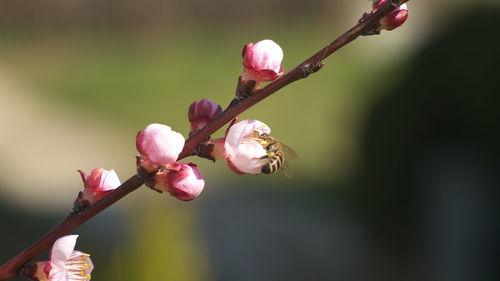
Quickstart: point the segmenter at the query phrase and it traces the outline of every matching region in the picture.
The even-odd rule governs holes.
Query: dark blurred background
[[[500,11],[498,1],[413,1],[409,2],[409,19],[402,28],[376,36],[360,38],[326,60],[325,69],[288,87],[243,114],[242,118],[258,119],[270,125],[275,136],[296,150],[300,158],[293,163],[295,179],[289,180],[282,176],[236,176],[223,164],[196,159],[207,182],[202,197],[187,203],[141,188],[75,231],[80,236],[76,248],[92,254],[95,265],[92,280],[175,280],[179,281],[412,280],[500,280],[500,164],[499,87],[500,41],[497,28]],[[134,134],[152,121],[167,124],[187,136],[187,108],[194,99],[209,98],[225,106],[230,101],[241,66],[241,48],[245,44],[271,38],[285,49],[284,67],[289,70],[347,29],[370,7],[370,1],[280,0],[233,1],[127,0],[14,0],[0,2],[0,151],[2,158],[0,173],[1,264],[48,231],[65,216],[82,185],[76,169],[114,168],[123,180],[134,173]]]

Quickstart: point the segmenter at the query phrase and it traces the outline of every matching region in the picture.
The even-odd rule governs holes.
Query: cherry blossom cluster
[[[137,134],[136,145],[140,155],[137,161],[138,173],[147,178],[146,185],[160,192],[167,192],[171,195],[181,200],[191,200],[199,196],[204,187],[205,183],[197,166],[192,162],[181,163],[177,162],[178,157],[184,146],[185,140],[181,134],[162,124],[151,124]],[[270,133],[269,127],[261,122],[253,120],[246,120],[238,122],[233,122],[224,138],[206,141],[206,145],[211,149],[197,155],[211,159],[226,159],[229,167],[238,174],[250,173],[260,174],[265,161],[262,157],[266,155],[265,149],[255,136],[255,132],[264,133]],[[243,72],[240,78],[240,83],[251,81],[254,87],[263,82],[275,80],[283,73],[283,67],[281,63],[283,58],[283,52],[280,46],[271,40],[264,40],[254,44],[250,43],[243,48]],[[191,104],[188,111],[188,118],[190,122],[190,136],[204,127],[213,119],[223,112],[220,105],[208,99],[201,99]]]
[[[179,162],[179,156],[184,149],[185,137],[166,125],[154,123],[148,125],[136,135],[136,147],[140,155],[136,160],[137,175],[143,178],[147,186],[160,193],[165,192],[178,199],[185,201],[193,200],[199,196],[206,184],[197,165],[191,162]],[[259,120],[243,120],[238,122],[235,118],[225,132],[224,137],[216,139],[208,138],[199,144],[193,154],[214,161],[218,159],[225,160],[229,168],[238,175],[264,173],[263,167],[269,164],[270,147],[276,145],[270,135],[271,128]],[[46,281],[90,281],[93,265],[89,254],[74,250],[78,235],[67,235],[56,240],[50,253],[49,260],[31,263],[23,267],[22,274],[35,280]],[[243,62],[243,71],[239,78],[234,99],[230,106],[255,93],[261,83],[276,80],[284,71],[282,63],[284,55],[281,47],[272,40],[264,40],[245,45],[242,52]],[[79,192],[73,206],[73,213],[79,213],[89,206],[97,202],[122,184],[115,171],[96,168],[88,174],[78,169],[83,181],[83,191]],[[194,102],[188,108],[188,118],[190,125],[189,137],[208,125],[223,112],[222,107],[209,99],[205,98]],[[376,34],[383,30],[392,30],[402,25],[408,17],[408,10],[405,3],[384,16],[368,34]],[[373,2],[371,14],[375,12],[389,0],[379,0]],[[272,153],[277,154],[275,146]]]

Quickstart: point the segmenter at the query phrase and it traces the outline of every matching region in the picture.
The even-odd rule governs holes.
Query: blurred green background
[[[376,36],[360,38],[326,60],[323,70],[287,87],[241,115],[241,119],[257,119],[269,124],[275,136],[295,150],[300,158],[293,163],[295,177],[290,181],[280,174],[269,176],[236,176],[222,163],[190,158],[199,165],[207,183],[201,197],[188,203],[141,188],[75,231],[80,237],[76,248],[92,254],[95,266],[93,280],[251,281],[256,280],[499,280],[500,246],[499,163],[499,85],[500,44],[497,29],[500,7],[497,1],[437,1],[414,0],[409,2],[409,19],[402,28]],[[88,171],[96,167],[116,170],[122,180],[134,174],[135,134],[151,122],[163,123],[188,136],[187,108],[192,101],[206,97],[225,106],[231,101],[238,75],[242,72],[241,49],[245,44],[271,38],[283,47],[285,71],[292,68],[356,23],[363,12],[370,10],[370,1],[282,0],[231,1],[127,0],[20,0],[0,2],[0,151],[2,158],[0,173],[1,264],[48,231],[65,216],[82,184],[76,169]]]

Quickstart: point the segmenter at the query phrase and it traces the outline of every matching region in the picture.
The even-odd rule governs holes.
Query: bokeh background
[[[294,164],[294,178],[290,181],[280,174],[269,176],[235,176],[224,163],[195,159],[208,183],[201,197],[188,203],[141,188],[75,231],[81,235],[76,248],[91,253],[96,266],[92,280],[174,280],[178,281],[413,280],[500,280],[500,128],[499,124],[500,6],[498,1],[475,0],[409,1],[410,18],[402,28],[377,36],[360,38],[325,61],[326,65],[320,72],[287,87],[240,116],[260,120],[271,126],[274,134],[301,156]],[[165,123],[187,136],[187,106],[196,99],[208,98],[225,106],[230,102],[240,70],[242,45],[269,38],[282,45],[285,53],[284,67],[289,70],[354,24],[371,3],[365,0],[257,0],[253,1],[151,0],[1,0],[0,9],[0,264],[7,260],[57,224],[65,216],[82,184],[77,169],[88,171],[96,167],[116,170],[123,181],[134,173],[135,133],[151,122]]]

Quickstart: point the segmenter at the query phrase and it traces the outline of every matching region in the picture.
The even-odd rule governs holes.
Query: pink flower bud
[[[242,52],[244,69],[242,77],[245,80],[255,80],[257,83],[265,81],[272,81],[282,74],[284,70],[281,64],[284,55],[280,46],[271,40],[263,40],[254,44],[252,43],[245,45]]]
[[[380,20],[380,25],[376,31],[387,30],[392,30],[402,25],[406,20],[408,16],[408,9],[406,3],[405,3],[400,6],[392,11],[387,15]],[[374,12],[384,5],[388,0],[380,0],[373,3],[373,8],[372,12]]]
[[[152,184],[147,185],[159,191],[164,191],[170,193],[172,196],[184,201],[194,200],[203,190],[205,182],[200,173],[196,165],[192,163],[181,163],[177,170],[161,170],[154,175]]]
[[[248,173],[251,174],[258,174],[262,173],[262,168],[266,163],[266,159],[261,159],[261,157],[266,156],[267,152],[259,141],[255,136],[255,131],[259,134],[269,134],[271,130],[266,124],[256,120],[244,120],[234,124],[229,129],[226,137],[224,146],[228,165],[235,173],[240,174]]]
[[[195,102],[190,105],[188,113],[188,117],[191,124],[190,134],[191,134],[200,129],[206,126],[214,117],[222,112],[221,106],[214,102],[208,99],[202,99]]]
[[[116,188],[121,185],[120,181],[117,175],[114,170],[107,171],[102,168],[97,168],[92,170],[90,174],[86,175],[84,171],[78,170],[81,175],[84,184],[83,199],[88,200],[91,204],[103,197]]]
[[[191,200],[199,196],[203,189],[205,184],[200,172],[196,165],[192,163],[188,163],[182,165],[181,169],[177,172],[170,172],[170,185],[167,191],[173,196],[181,200],[186,201]]]
[[[137,149],[141,155],[141,157],[138,161],[138,166],[145,169],[149,172],[163,166],[176,162],[178,156],[182,150],[185,142],[184,137],[179,133],[174,131],[168,126],[160,124],[150,124],[143,130],[138,133],[136,137],[136,145]]]
[[[50,254],[50,260],[35,263],[35,268],[30,268],[31,274],[26,274],[27,271],[23,269],[23,274],[33,277],[41,281],[75,281],[90,280],[91,276],[90,274],[93,269],[93,265],[89,254],[74,250],[74,249],[78,235],[67,235],[56,240]]]

